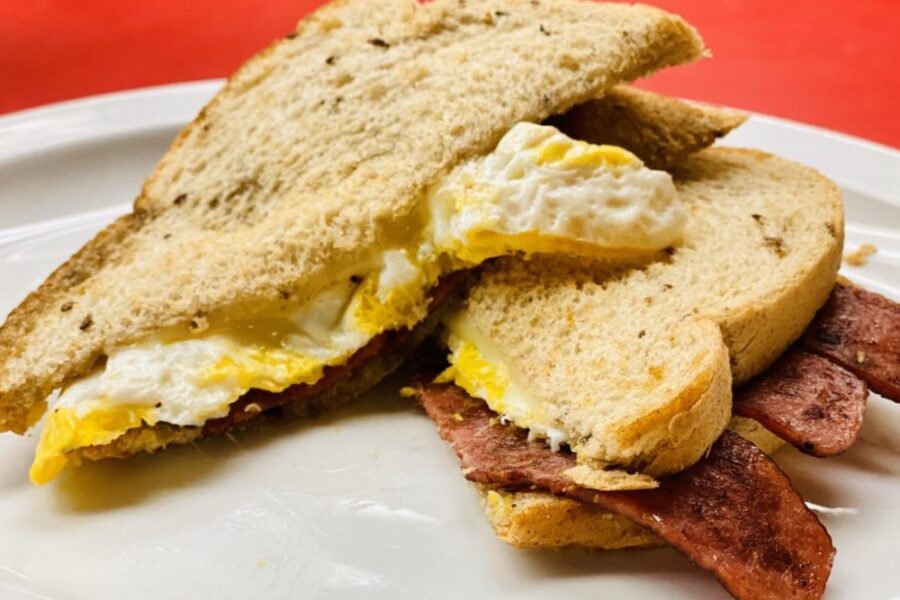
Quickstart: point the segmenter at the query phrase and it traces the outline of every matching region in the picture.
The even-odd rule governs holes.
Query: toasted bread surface
[[[649,7],[564,0],[543,3],[520,0],[437,1],[421,4],[408,0],[337,0],[302,21],[295,31],[246,63],[177,138],[144,185],[131,214],[117,220],[56,271],[10,315],[0,331],[0,429],[22,433],[39,418],[47,395],[70,379],[87,373],[107,350],[199,315],[222,309],[249,311],[286,291],[312,290],[337,270],[405,236],[422,190],[459,161],[487,152],[518,121],[540,121],[599,94],[615,84],[702,56],[703,47],[697,33],[679,18]]]
[[[540,492],[515,492],[491,489],[483,486],[476,485],[484,510],[491,523],[498,538],[516,547],[526,549],[531,548],[554,549],[579,548],[611,550],[622,548],[636,548],[660,546],[665,543],[647,530],[626,518],[603,509],[599,506]]]

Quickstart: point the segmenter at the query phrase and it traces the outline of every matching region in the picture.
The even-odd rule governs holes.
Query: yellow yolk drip
[[[529,439],[544,438],[554,451],[568,441],[568,437],[545,412],[543,402],[519,384],[503,357],[503,353],[461,314],[444,319],[444,324],[449,331],[447,343],[451,351],[449,357],[450,366],[434,380],[439,383],[451,382],[465,390],[470,396],[484,400],[490,409],[519,427],[529,430]]]
[[[60,408],[51,413],[45,426],[30,473],[31,480],[38,485],[49,482],[74,458],[70,452],[83,447],[109,443],[129,430],[138,427],[144,422],[153,425],[155,421],[149,408],[141,406],[130,406],[122,405],[114,408],[94,410],[80,419],[72,408]]]

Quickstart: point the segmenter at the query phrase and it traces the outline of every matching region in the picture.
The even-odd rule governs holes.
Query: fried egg
[[[106,444],[133,428],[162,422],[180,426],[200,426],[209,420],[227,416],[232,403],[253,388],[277,393],[292,385],[316,383],[326,367],[340,365],[382,331],[413,327],[426,316],[429,292],[442,275],[504,254],[557,252],[604,257],[655,251],[676,243],[682,234],[686,217],[669,174],[646,168],[638,158],[620,147],[588,144],[568,137],[552,127],[521,122],[512,128],[489,154],[467,161],[450,171],[423,194],[418,227],[404,244],[381,249],[349,272],[335,273],[332,281],[314,292],[296,289],[289,300],[255,315],[215,314],[203,319],[202,327],[179,326],[107,351],[105,362],[89,375],[75,380],[62,389],[45,424],[30,476],[35,483],[46,483],[78,455],[78,448]],[[478,349],[462,335],[456,345],[454,366],[459,380],[491,398],[492,408],[518,421],[532,423],[532,430],[558,444],[564,441],[557,430],[539,425],[541,418],[506,373],[478,355]]]

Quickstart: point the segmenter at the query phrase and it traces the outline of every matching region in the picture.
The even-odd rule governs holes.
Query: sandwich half
[[[463,308],[445,317],[443,337],[449,347],[449,365],[436,379],[425,374],[412,389],[462,461],[465,476],[475,484],[498,537],[514,545],[529,548],[619,548],[670,543],[717,576],[736,598],[821,597],[835,553],[828,534],[776,466],[764,456],[786,442],[821,458],[842,452],[853,443],[862,421],[869,387],[899,402],[900,306],[881,296],[835,282],[842,244],[843,219],[840,196],[833,184],[811,169],[756,151],[718,148],[704,151],[671,168],[688,216],[683,242],[650,261],[593,263],[556,256],[530,260],[500,259],[483,268]]]
[[[675,169],[676,183],[688,214],[683,243],[636,265],[585,261],[553,256],[498,260],[486,266],[471,287],[465,305],[444,318],[450,366],[438,377],[481,399],[502,418],[555,446],[565,444],[578,458],[579,466],[570,473],[574,483],[599,490],[627,487],[655,487],[654,477],[683,471],[703,456],[726,428],[732,416],[732,387],[742,384],[774,362],[804,330],[832,291],[840,259],[843,225],[841,198],[833,184],[810,169],[756,151],[716,148],[695,155]],[[631,477],[619,477],[623,468]]]
[[[661,478],[657,488],[634,491],[599,491],[574,483],[567,473],[578,464],[570,450],[553,451],[544,443],[530,440],[524,429],[502,423],[498,415],[459,386],[420,379],[415,390],[426,410],[460,458],[466,478],[477,485],[498,536],[519,547],[558,548],[572,546],[592,548],[640,547],[669,543],[716,576],[735,598],[820,598],[825,588],[835,551],[827,532],[785,476],[766,455],[781,444],[764,426],[805,453],[822,458],[841,453],[853,444],[863,419],[869,387],[899,403],[900,360],[896,351],[900,340],[900,304],[841,281],[803,335],[776,363],[735,392],[731,426],[696,464],[673,476]]]
[[[328,5],[300,23],[296,30],[244,65],[176,140],[145,183],[131,213],[115,222],[77,253],[10,314],[0,334],[0,430],[22,433],[36,423],[52,400],[31,478],[46,482],[68,463],[84,457],[118,456],[188,441],[252,420],[283,402],[346,396],[395,366],[404,348],[413,346],[431,323],[427,318],[451,297],[461,278],[452,275],[502,254],[556,252],[600,257],[642,255],[674,244],[681,235],[682,213],[667,175],[651,171],[622,148],[585,144],[536,123],[600,95],[614,85],[703,55],[702,41],[681,19],[649,7],[574,1],[532,2],[501,0],[476,3],[351,0]],[[589,222],[610,185],[629,189],[622,211]],[[547,202],[535,203],[529,192],[547,190]]]

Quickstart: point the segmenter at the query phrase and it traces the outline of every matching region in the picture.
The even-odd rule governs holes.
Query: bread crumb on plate
[[[851,266],[860,267],[865,266],[871,256],[877,252],[877,246],[867,243],[861,245],[855,250],[849,253],[844,256],[844,262]]]

